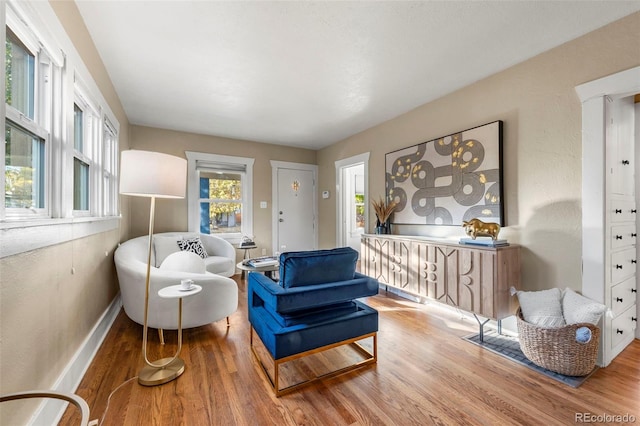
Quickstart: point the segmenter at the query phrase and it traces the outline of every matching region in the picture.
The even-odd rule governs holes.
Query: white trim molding
[[[10,256],[66,242],[119,228],[121,217],[93,217],[50,219],[27,221],[8,222],[0,224],[0,259]]]
[[[364,207],[365,223],[365,233],[369,228],[369,163],[370,151],[340,160],[335,161],[336,181],[336,246],[342,246],[347,244],[343,239],[344,235],[344,219],[345,211],[344,198],[342,192],[342,188],[344,184],[343,179],[343,169],[360,164],[364,164],[364,187],[365,203]]]
[[[79,348],[64,369],[53,386],[53,390],[57,391],[75,393],[80,383],[117,317],[122,307],[121,295],[119,293],[110,304]],[[61,404],[58,400],[45,399],[35,411],[28,424],[33,425],[58,424],[64,413],[68,404]]]
[[[242,185],[243,212],[242,213],[242,233],[246,235],[253,235],[253,167],[255,160],[254,158],[223,155],[188,151],[184,151],[187,158],[187,193],[188,229],[192,232],[200,232],[200,216],[199,203],[193,202],[193,200],[199,200],[199,186],[197,166],[197,161],[214,163],[246,166],[246,170],[244,174]],[[233,239],[227,238],[223,235],[218,235],[226,239],[231,243],[236,244],[240,242],[241,237]]]
[[[606,293],[607,272],[610,267],[609,259],[605,254],[605,248],[608,243],[605,216],[607,207],[606,190],[608,172],[606,164],[607,102],[640,93],[640,67],[635,67],[574,87],[582,105],[582,294],[601,303],[606,303],[608,295]],[[604,326],[597,364],[605,367],[612,359],[609,349],[605,349],[607,338],[607,325]],[[606,323],[611,320],[607,317],[602,321]],[[636,337],[640,336],[640,332],[636,331]]]

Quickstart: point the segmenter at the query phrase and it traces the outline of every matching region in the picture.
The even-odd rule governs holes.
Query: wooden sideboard
[[[512,245],[496,248],[458,244],[454,242],[443,242],[424,238],[394,235],[374,235],[364,234],[361,239],[361,272],[375,278],[382,284],[394,287],[410,294],[429,298],[486,318],[499,320],[515,314],[517,303],[516,298],[510,294],[510,287],[520,288],[520,246]]]

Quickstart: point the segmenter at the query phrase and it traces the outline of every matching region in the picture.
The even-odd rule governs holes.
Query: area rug
[[[523,365],[546,376],[575,388],[579,387],[592,374],[599,368],[595,367],[593,371],[585,376],[566,376],[543,368],[534,364],[528,359],[522,353],[518,339],[515,337],[504,335],[500,335],[493,331],[485,331],[484,336],[484,341],[480,342],[479,334],[473,334],[462,338],[481,347],[482,347],[506,358]]]

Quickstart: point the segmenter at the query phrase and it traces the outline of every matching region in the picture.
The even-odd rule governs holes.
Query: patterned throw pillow
[[[195,253],[199,255],[203,259],[209,257],[199,237],[195,237],[193,238],[183,239],[177,241],[178,245],[182,251],[187,251]]]

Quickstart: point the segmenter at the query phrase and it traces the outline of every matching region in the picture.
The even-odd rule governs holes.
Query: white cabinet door
[[[611,148],[607,150],[610,155],[609,162],[609,171],[611,175],[611,194],[634,196],[635,192],[634,178],[635,162],[634,148],[635,114],[633,106],[633,97],[626,97],[620,99],[614,100],[609,106],[610,111],[607,135],[607,143]]]

